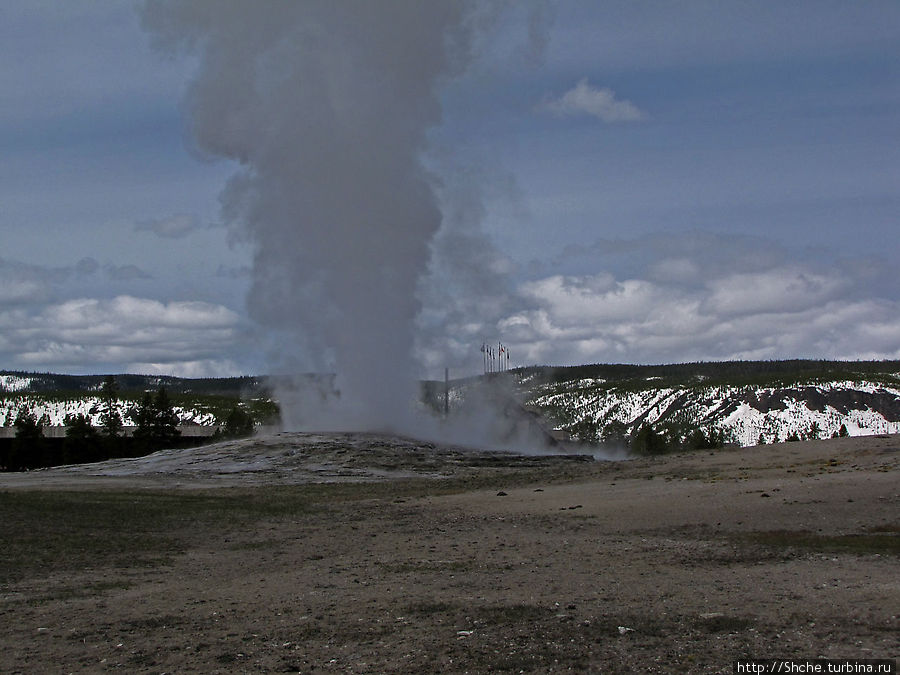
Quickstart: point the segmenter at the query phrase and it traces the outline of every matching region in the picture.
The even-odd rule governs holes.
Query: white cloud
[[[7,305],[31,302],[42,299],[46,292],[46,285],[35,280],[7,279],[0,279],[0,305]]]
[[[37,302],[46,301],[51,292],[51,283],[63,276],[68,276],[57,269],[52,269],[0,258],[0,309],[4,306],[21,305]]]
[[[220,328],[233,326],[237,320],[237,315],[225,307],[197,301],[164,303],[156,300],[126,296],[119,296],[110,300],[88,299],[78,299],[67,301],[43,311],[43,318],[57,327],[89,329],[97,324],[109,322],[121,327],[154,329],[179,328]]]
[[[826,272],[810,272],[800,268],[788,266],[754,273],[736,274],[710,281],[709,286],[711,292],[705,302],[709,311],[720,316],[791,312],[801,311],[807,308],[820,306],[840,293],[847,285],[846,281]]]
[[[607,273],[578,277],[566,277],[559,275],[523,284],[521,290],[524,296],[533,300],[547,313],[552,321],[561,326],[582,326],[604,322],[626,320],[639,320],[654,309],[653,286],[644,280],[626,280],[618,283]]]
[[[120,296],[112,299],[75,299],[49,305],[37,312],[0,312],[0,322],[7,340],[3,348],[4,362],[23,368],[87,369],[107,366],[121,368],[152,366],[153,372],[215,372],[216,363],[230,372],[236,370],[228,359],[242,340],[241,321],[237,314],[224,306],[201,302],[164,302],[129,296]]]
[[[797,293],[786,292],[781,299],[770,295],[777,282],[787,278],[789,287],[797,277],[775,274],[772,283],[738,294],[735,279],[721,280],[705,292],[642,280],[620,280],[612,290],[581,278],[553,277],[525,284],[523,290],[540,308],[512,314],[498,324],[500,334],[516,351],[518,364],[570,364],[619,361],[649,363],[701,360],[798,358],[897,358],[900,354],[900,303],[888,300],[858,300],[836,297],[821,304],[823,295],[834,292],[833,285],[817,280],[812,284],[801,282]],[[721,287],[729,290],[727,303]],[[745,304],[739,306],[730,304],[739,300]]]
[[[545,274],[514,283],[456,289],[474,300],[468,304],[453,296],[467,311],[439,317],[445,319],[433,334],[450,336],[446,340],[429,344],[430,351],[419,359],[434,370],[448,363],[459,371],[477,372],[481,366],[480,346],[483,339],[510,345],[514,365],[545,364],[569,365],[602,362],[660,363],[699,360],[814,358],[897,358],[900,354],[900,303],[886,287],[881,298],[872,300],[871,261],[845,260],[832,254],[790,250],[772,241],[757,237],[695,231],[681,236],[669,234],[647,235],[630,240],[601,241],[594,245],[570,250],[553,264],[569,273]]]
[[[849,259],[826,249],[792,249],[765,237],[694,230],[687,233],[656,233],[571,248],[545,268],[535,268],[529,278],[467,288],[457,287],[453,300],[467,311],[438,317],[444,320],[431,332],[449,337],[428,344],[429,352],[418,356],[432,374],[445,364],[459,372],[479,372],[483,360],[478,350],[483,340],[510,346],[514,365],[546,364],[567,365],[604,362],[659,363],[701,360],[812,358],[900,358],[900,303],[892,286],[873,286],[871,277],[884,278],[876,260]],[[434,298],[424,297],[427,309]],[[467,304],[457,294],[471,298]]]
[[[858,293],[865,280],[854,266],[807,262],[787,262],[781,255],[765,269],[758,260],[749,272],[741,262],[746,253],[739,251],[714,265],[704,264],[709,252],[704,244],[692,252],[684,248],[672,256],[664,246],[654,253],[645,250],[643,273],[631,265],[632,278],[619,278],[610,271],[592,275],[554,275],[521,283],[516,291],[519,302],[493,328],[514,349],[517,364],[572,364],[615,361],[649,363],[741,359],[820,358],[897,358],[900,354],[900,302],[889,299],[870,299]]]
[[[646,114],[630,101],[617,99],[614,91],[608,88],[597,88],[591,85],[586,78],[578,82],[576,86],[556,99],[550,99],[543,102],[539,107],[560,116],[588,114],[608,123],[639,121],[646,118]]]
[[[75,265],[58,267],[36,265],[8,259],[0,258],[0,309],[14,305],[31,306],[52,301],[62,290],[70,289],[74,282],[88,280],[99,268],[99,263],[92,258],[87,257],[79,260]]]

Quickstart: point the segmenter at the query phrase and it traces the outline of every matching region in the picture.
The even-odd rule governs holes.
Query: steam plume
[[[235,160],[241,167],[222,193],[223,212],[254,245],[254,268],[248,311],[259,323],[282,336],[278,366],[335,373],[341,393],[340,420],[287,420],[357,428],[402,425],[414,394],[414,372],[410,365],[414,321],[420,308],[414,290],[428,263],[429,243],[442,222],[431,180],[420,163],[428,129],[440,122],[439,82],[464,64],[469,48],[469,24],[465,2],[326,0],[244,2],[149,0],[144,9],[144,23],[164,49],[185,49],[199,54],[199,71],[187,95],[192,136],[200,153]]]

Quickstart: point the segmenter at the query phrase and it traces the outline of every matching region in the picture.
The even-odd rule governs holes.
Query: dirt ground
[[[154,461],[0,476],[0,492],[12,503],[37,491],[66,492],[67,499],[123,489],[138,501],[188,493],[227,495],[231,504],[277,488],[284,499],[303,499],[304,508],[222,520],[197,519],[178,525],[179,549],[157,564],[92,564],[90,555],[72,569],[25,566],[0,588],[0,672],[408,673],[429,672],[730,673],[737,658],[897,658],[900,653],[900,436],[881,436],[711,451],[611,462],[459,455],[435,446],[365,437],[306,437],[283,435],[268,441],[260,456],[294,457],[314,479],[338,481],[329,486],[292,485],[290,464],[256,464],[242,472],[235,456],[253,457],[252,446],[219,446],[212,454],[231,457],[229,469],[204,470],[195,453],[189,465]],[[22,524],[41,533],[41,522]]]

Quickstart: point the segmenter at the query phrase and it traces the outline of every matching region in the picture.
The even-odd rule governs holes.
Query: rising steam
[[[200,152],[237,161],[241,167],[222,194],[223,211],[256,248],[248,310],[254,319],[281,335],[274,370],[297,369],[337,373],[342,425],[364,428],[401,423],[414,395],[414,373],[410,366],[414,320],[420,308],[414,290],[428,263],[429,243],[442,222],[431,181],[420,162],[428,130],[441,120],[437,84],[463,63],[468,49],[465,2],[306,0],[302,2],[224,3],[213,0],[174,1],[154,0],[145,5],[144,23],[165,48],[186,48],[200,55],[200,68],[187,96],[193,138]]]
[[[279,391],[287,427],[412,431],[411,404],[418,394],[417,373],[412,361],[416,320],[420,315],[421,282],[432,252],[480,239],[470,231],[433,241],[443,221],[434,178],[422,166],[428,131],[441,121],[439,86],[469,62],[475,30],[497,17],[496,3],[480,3],[477,14],[463,1],[379,0],[224,2],[217,0],[147,0],[143,15],[145,25],[163,50],[189,52],[198,56],[198,70],[186,97],[193,141],[200,154],[233,160],[240,166],[221,196],[225,220],[254,247],[253,277],[247,308],[272,342],[271,373],[336,373],[313,387]],[[476,351],[481,336],[466,336]]]

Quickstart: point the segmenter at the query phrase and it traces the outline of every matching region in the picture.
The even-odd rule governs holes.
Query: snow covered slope
[[[678,441],[699,430],[744,446],[792,438],[830,437],[842,431],[851,436],[900,433],[900,361],[870,362],[785,361],[678,364],[661,366],[597,365],[564,368],[532,367],[492,376],[454,381],[450,391],[450,411],[461,409],[465,401],[476,403],[485,396],[485,384],[490,383],[492,408],[496,412],[497,402],[509,397],[555,429],[580,441],[625,441],[646,423]],[[62,425],[67,414],[86,414],[99,426],[99,376],[70,376],[12,372],[0,373],[0,425],[10,426],[21,408],[27,407],[39,417],[46,415],[51,426]],[[180,394],[174,409],[182,424],[214,425],[223,420],[243,389],[259,390],[261,379],[197,380],[124,375],[118,381],[140,391],[151,391],[163,384]],[[443,382],[423,387],[423,396],[436,411],[443,411]],[[126,425],[134,424],[128,415],[140,397],[133,391],[118,402]]]
[[[765,442],[783,441],[793,436],[801,438],[826,438],[841,433],[841,427],[849,436],[900,433],[900,387],[865,381],[801,382],[788,386],[730,385],[706,386],[699,385],[655,386],[652,380],[637,388],[633,382],[624,385],[598,380],[551,382],[523,390],[527,403],[541,411],[554,422],[557,429],[569,431],[583,440],[598,440],[607,437],[612,430],[629,435],[647,422],[657,429],[721,431],[729,441],[744,446]]]
[[[10,374],[0,374],[0,392],[16,392],[28,390],[32,382],[33,378]]]
[[[145,393],[154,393],[161,388],[165,388],[181,425],[215,426],[222,423],[235,405],[250,409],[257,421],[267,423],[277,415],[277,408],[268,393],[263,379],[249,376],[228,378],[179,378],[166,376],[124,374],[113,376],[119,391],[117,405],[126,427],[137,423],[130,415]],[[26,409],[49,426],[63,426],[66,416],[82,414],[90,418],[93,425],[100,426],[100,394],[106,375],[73,375],[11,371],[0,371],[0,426],[11,426],[20,410]]]
[[[63,426],[67,415],[83,414],[89,417],[93,426],[100,426],[100,398],[91,396],[63,398],[24,394],[10,395],[0,396],[0,426],[11,426],[20,409],[25,408],[32,412],[38,419],[44,418],[46,426]],[[199,407],[184,407],[174,406],[174,411],[182,425],[196,425],[211,426],[217,423],[216,415]],[[117,404],[126,426],[137,424],[130,415],[135,403],[128,400],[119,400]]]

